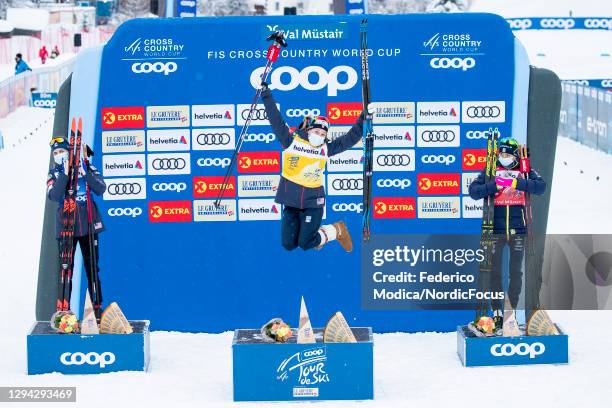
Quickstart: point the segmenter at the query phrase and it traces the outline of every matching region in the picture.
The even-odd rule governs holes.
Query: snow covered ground
[[[25,125],[25,133],[33,132],[18,145],[0,153],[0,173],[2,181],[2,197],[0,210],[0,311],[18,311],[19,318],[12,319],[0,333],[0,385],[31,386],[76,386],[79,405],[90,407],[124,406],[137,400],[141,406],[185,406],[226,407],[232,403],[231,342],[233,334],[194,334],[170,332],[153,332],[151,339],[152,359],[150,373],[115,373],[96,376],[26,375],[25,335],[34,317],[39,251],[49,150],[48,143],[52,128],[49,109],[22,108],[0,122],[0,129],[14,136],[19,125]],[[550,314],[570,335],[570,365],[564,366],[499,367],[463,369],[456,354],[456,339],[454,333],[375,334],[375,400],[361,403],[339,402],[320,403],[321,406],[397,407],[410,406],[441,406],[472,407],[482,397],[488,406],[513,407],[527,398],[533,405],[563,407],[589,406],[598,407],[609,406],[607,372],[612,363],[612,348],[608,346],[612,333],[612,311],[588,312],[581,311],[563,312],[557,311]],[[612,157],[565,139],[559,139],[549,227],[551,232],[602,233],[612,231],[612,220],[607,216],[612,185]],[[275,407],[296,406],[287,404],[274,404]]]

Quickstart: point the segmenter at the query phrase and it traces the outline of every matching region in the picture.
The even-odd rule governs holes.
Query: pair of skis
[[[363,199],[362,238],[364,242],[369,241],[371,236],[370,225],[370,221],[372,213],[372,188],[373,166],[374,135],[373,130],[373,116],[368,112],[368,108],[371,102],[369,74],[367,39],[367,17],[361,21],[360,32],[361,75],[362,77],[362,91],[363,111],[365,116],[363,124]]]
[[[81,162],[82,118],[71,120],[71,127],[69,140],[68,181],[62,209],[62,215],[59,245],[60,264],[58,294],[56,304],[56,311],[70,311],[70,299],[72,291],[72,283],[75,246],[74,242],[75,222],[77,214],[77,193]],[[100,307],[101,303],[100,284],[97,269],[96,250],[96,243],[94,239],[93,214],[93,208],[89,183],[87,184],[86,191],[88,218],[88,228],[89,248],[91,269],[88,273],[88,281],[90,286],[96,317],[100,318]],[[89,157],[93,153],[89,153],[83,157],[85,164],[89,168]]]

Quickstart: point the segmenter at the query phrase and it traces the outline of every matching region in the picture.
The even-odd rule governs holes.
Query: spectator
[[[31,69],[28,65],[23,59],[21,53],[17,53],[15,59],[16,64],[15,69],[15,75],[28,71],[31,71]]]
[[[59,49],[57,45],[55,45],[50,55],[51,60],[52,59],[57,58],[60,54],[60,53]]]
[[[41,49],[39,51],[39,56],[43,65],[46,63],[46,60],[49,55],[49,54],[44,44]]]

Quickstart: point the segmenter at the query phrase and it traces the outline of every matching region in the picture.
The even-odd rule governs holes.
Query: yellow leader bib
[[[323,173],[328,159],[327,152],[327,144],[317,147],[313,146],[305,140],[295,135],[291,144],[283,153],[283,160],[282,176],[287,179],[295,183],[305,187],[312,188],[321,187],[323,183]]]

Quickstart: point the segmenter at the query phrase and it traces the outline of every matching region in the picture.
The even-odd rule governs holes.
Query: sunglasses
[[[515,140],[510,138],[502,138],[499,143],[502,144],[507,144],[513,147],[520,147],[519,143]]]

